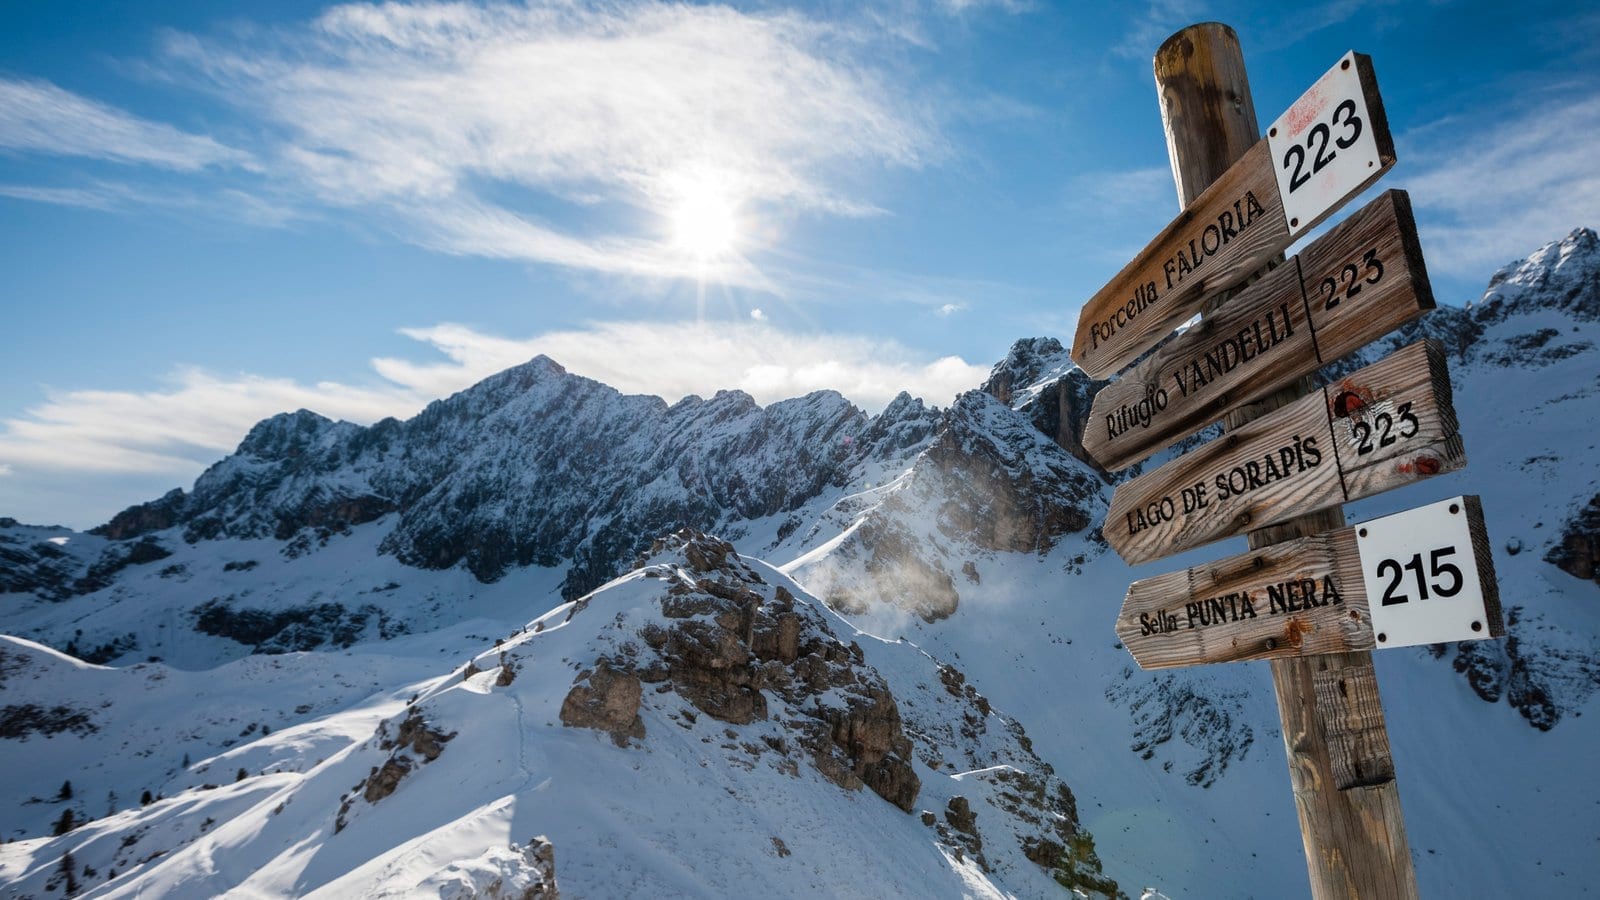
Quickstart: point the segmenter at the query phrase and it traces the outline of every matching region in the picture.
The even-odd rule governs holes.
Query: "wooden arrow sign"
[[[1082,308],[1072,351],[1073,360],[1090,375],[1100,379],[1126,366],[1196,312],[1208,297],[1236,285],[1277,256],[1301,233],[1317,224],[1384,174],[1395,163],[1393,145],[1369,56],[1350,52],[1312,86],[1244,156],[1206,190]]]
[[[1196,325],[1163,346],[1096,395],[1084,437],[1084,448],[1109,470],[1117,471],[1221,418],[1230,409],[1265,397],[1288,383],[1342,357],[1435,307],[1407,194],[1389,190],[1285,263],[1276,267]]]
[[[1424,479],[1465,465],[1442,346],[1430,339],[1410,346],[1321,389],[1116,488],[1102,532],[1126,562],[1137,564]]]
[[[1503,636],[1504,627],[1487,535],[1478,497],[1466,496],[1323,534],[1287,541],[1234,557],[1132,583],[1117,622],[1116,632],[1141,668],[1150,669],[1254,659],[1279,658]],[[1388,624],[1398,615],[1412,617],[1417,623]]]

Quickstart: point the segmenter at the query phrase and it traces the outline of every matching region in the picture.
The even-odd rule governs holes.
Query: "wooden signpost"
[[[1436,342],[1422,340],[1320,389],[1308,376],[1434,307],[1407,195],[1388,191],[1286,262],[1272,266],[1288,244],[1380,178],[1395,162],[1383,107],[1369,58],[1349,52],[1259,138],[1236,34],[1212,22],[1184,29],[1164,42],[1154,60],[1168,142],[1183,212],[1083,307],[1071,356],[1096,379],[1143,361],[1098,392],[1084,445],[1110,471],[1121,469],[1220,419],[1227,433],[1117,488],[1101,532],[1123,558],[1136,564],[1246,532],[1251,550],[1246,554],[1133,583],[1117,620],[1117,634],[1143,669],[1263,659],[1271,665],[1313,897],[1415,898],[1416,887],[1370,649],[1503,636],[1504,629],[1481,505],[1466,495],[1346,528],[1340,504],[1459,468],[1465,464],[1443,352]],[[1204,317],[1175,338],[1172,332],[1199,311]]]
[[[1109,543],[1128,563],[1141,563],[1454,470],[1465,464],[1443,351],[1435,341],[1416,343],[1139,477],[1117,487],[1102,532]]]
[[[1117,633],[1142,669],[1154,669],[1243,660],[1278,658],[1503,636],[1504,628],[1481,506],[1476,496],[1466,496],[1355,526],[1271,545],[1256,551],[1132,583],[1117,622]]]
[[[1096,394],[1083,441],[1086,450],[1109,471],[1117,471],[1221,418],[1230,408],[1259,399],[1373,341],[1435,307],[1407,194],[1390,190],[1339,224],[1302,252],[1241,291],[1216,312],[1166,344]]]
[[[1316,225],[1387,172],[1396,158],[1369,57],[1352,52],[1346,55],[1286,112],[1274,127],[1204,191],[1082,309],[1071,358],[1092,377],[1104,377],[1127,365],[1199,310],[1205,299],[1236,285],[1278,256],[1297,236]]]

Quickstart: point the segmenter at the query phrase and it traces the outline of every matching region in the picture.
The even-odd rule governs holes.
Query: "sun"
[[[720,260],[732,255],[739,245],[740,233],[737,201],[723,180],[713,176],[701,175],[697,177],[681,180],[676,186],[669,216],[672,230],[672,241],[675,248],[702,263]]]

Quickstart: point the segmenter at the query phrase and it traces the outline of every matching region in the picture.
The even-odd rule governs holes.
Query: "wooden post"
[[[1410,898],[1418,896],[1370,651],[1270,660],[1312,891],[1314,898]],[[1186,27],[1165,41],[1154,56],[1154,69],[1171,162],[1181,207],[1190,203],[1260,138],[1237,34],[1219,22]],[[1333,508],[1249,533],[1250,549],[1343,527],[1343,509]],[[1230,414],[1224,424],[1230,430],[1301,397],[1313,388],[1310,378]],[[1214,309],[1230,296],[1224,294],[1209,305]]]

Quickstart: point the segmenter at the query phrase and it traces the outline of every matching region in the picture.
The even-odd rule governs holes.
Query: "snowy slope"
[[[1081,430],[1095,389],[1053,339],[1020,340],[983,386],[939,413],[904,395],[873,418],[826,392],[762,408],[733,392],[674,404],[624,395],[537,359],[436,404],[413,420],[361,428],[304,412],[267,419],[193,487],[127,511],[91,535],[0,520],[0,630],[116,668],[89,666],[22,639],[5,644],[0,766],[17,775],[0,798],[6,836],[28,839],[0,848],[0,882],[39,895],[66,849],[113,883],[202,895],[244,880],[263,893],[489,890],[538,885],[552,844],[561,888],[583,895],[744,892],[757,873],[783,873],[778,891],[976,895],[992,889],[1031,897],[1059,890],[1039,862],[1044,833],[1002,795],[1040,797],[1064,816],[1058,789],[1019,791],[1001,764],[1069,788],[1105,873],[1133,894],[1147,884],[1174,896],[1284,897],[1305,893],[1304,866],[1267,666],[1247,663],[1146,675],[1117,644],[1112,625],[1127,582],[1243,550],[1242,539],[1131,569],[1097,535],[1113,482],[1082,453]],[[1426,334],[1447,345],[1469,467],[1350,507],[1353,522],[1462,492],[1482,494],[1510,625],[1510,639],[1376,654],[1414,855],[1425,895],[1586,894],[1600,878],[1596,856],[1593,693],[1600,684],[1599,461],[1593,424],[1600,415],[1600,239],[1583,229],[1500,271],[1479,303],[1443,308],[1340,365],[1351,367]],[[582,669],[651,674],[650,626],[667,628],[661,590],[699,582],[690,566],[655,558],[579,605],[564,603],[626,570],[656,537],[686,525],[714,531],[779,569],[748,561],[763,606],[782,606],[778,586],[862,657],[836,660],[894,696],[909,765],[872,774],[887,796],[839,785],[860,759],[818,768],[793,750],[813,717],[753,673],[724,716],[766,705],[767,718],[683,721],[699,682],[642,682],[639,739],[621,722],[627,748],[585,729],[560,727],[560,712]],[[352,802],[344,831],[329,833],[343,800],[399,752],[416,761],[390,796]],[[434,761],[390,746],[413,711],[448,740]],[[64,808],[101,818],[113,790],[118,811],[60,838],[46,837]],[[984,862],[960,828],[959,793],[975,812]],[[909,816],[893,800],[910,772],[920,785]],[[500,686],[496,637],[519,674]],[[70,777],[75,799],[53,800]],[[462,681],[466,659],[485,670]],[[143,789],[166,798],[138,807]]]
[[[1353,522],[1460,493],[1482,494],[1511,629],[1508,640],[1379,653],[1378,664],[1419,878],[1425,894],[1481,896],[1588,891],[1600,869],[1593,852],[1599,785],[1580,763],[1599,737],[1587,710],[1600,679],[1600,588],[1555,568],[1542,557],[1600,485],[1593,424],[1600,418],[1600,260],[1595,233],[1581,230],[1499,273],[1484,299],[1468,310],[1444,309],[1348,362],[1347,368],[1428,334],[1453,347],[1452,378],[1470,465],[1463,471],[1351,505]],[[866,631],[904,636],[937,654],[961,661],[978,687],[1028,724],[1042,753],[1075,785],[1108,867],[1126,884],[1156,884],[1172,896],[1294,896],[1306,890],[1304,872],[1268,669],[1258,662],[1144,674],[1115,643],[1112,624],[1128,582],[1244,550],[1242,539],[1135,568],[1125,566],[1090,533],[1070,534],[1043,554],[997,553],[973,539],[951,545],[936,501],[875,508],[898,539],[882,549],[893,560],[912,547],[927,557],[964,560],[956,614],[932,622],[890,602],[860,610],[851,618]],[[803,556],[784,568],[828,597],[830,586],[867,579],[874,553],[844,541],[840,553]],[[1014,399],[1019,414],[1037,420],[1038,373],[1083,381],[1023,344],[995,372],[1003,377],[1019,355],[1041,357],[1038,367],[1013,380],[1035,385]],[[1105,737],[1100,753],[1087,752],[1086,734]]]
[[[83,885],[106,895],[211,896],[228,889],[268,895],[440,895],[441,891],[536,885],[549,869],[530,849],[553,844],[556,877],[567,896],[1038,896],[1061,892],[1060,882],[1108,889],[1067,789],[1029,749],[1023,730],[963,683],[960,673],[911,646],[859,635],[774,569],[738,557],[726,543],[685,532],[627,576],[572,604],[557,607],[456,670],[419,684],[409,700],[396,693],[260,738],[167,783],[165,799],[91,823],[64,837],[26,840],[0,847],[0,878],[17,894],[44,896],[69,849]],[[131,670],[105,670],[94,688],[122,706],[150,676]],[[12,643],[24,671],[74,665],[41,647]],[[44,670],[38,692],[65,701],[87,683]],[[193,786],[205,769],[246,770],[238,782]],[[241,691],[261,675],[223,669],[213,676]],[[87,749],[105,742],[57,735],[55,742]],[[258,695],[281,696],[288,684],[257,685]]]

